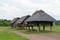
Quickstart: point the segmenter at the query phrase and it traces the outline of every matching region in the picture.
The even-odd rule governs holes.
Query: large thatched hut
[[[11,21],[10,26],[13,28],[15,28],[15,25],[17,24],[15,24],[18,19],[21,19],[18,17],[16,18],[15,18]]]
[[[52,31],[52,27],[54,22],[55,24],[55,19],[46,13],[42,10],[38,10],[40,11],[37,11],[30,17],[26,20],[27,23],[32,26],[32,30],[33,28],[33,26],[37,26],[37,32],[41,31],[40,30],[40,25],[44,26],[43,27],[43,31],[45,31],[45,27],[46,25],[50,25],[50,31]]]
[[[24,27],[27,27],[27,23],[24,21],[30,17],[30,15],[26,15],[28,16],[24,16],[20,18],[20,19],[16,21],[16,25],[18,25],[16,27],[20,29],[24,29]]]

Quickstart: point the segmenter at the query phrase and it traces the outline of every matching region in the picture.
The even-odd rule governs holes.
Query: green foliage
[[[57,20],[56,23],[56,25],[60,25],[60,20]]]
[[[5,20],[1,19],[0,20],[0,26],[9,26],[10,24],[10,20],[3,19]]]

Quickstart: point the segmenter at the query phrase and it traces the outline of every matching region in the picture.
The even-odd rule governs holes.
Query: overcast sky
[[[35,12],[34,11],[42,9],[43,10],[47,13],[53,17],[57,20],[60,20],[60,0],[0,0],[0,19],[12,19],[16,17],[21,17],[27,15],[31,15]]]

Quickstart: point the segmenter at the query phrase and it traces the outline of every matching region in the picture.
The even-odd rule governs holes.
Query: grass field
[[[12,29],[8,27],[0,27],[0,40],[30,40],[28,39],[23,37],[11,32],[12,31],[16,29]],[[33,31],[21,30],[15,30],[21,32],[22,32],[26,34],[59,34],[60,36],[60,26],[56,26],[52,27],[52,30],[53,28],[52,32],[48,32],[50,31],[50,29],[49,27],[46,27],[46,30],[48,31],[42,32],[44,31],[39,32]],[[36,29],[36,27],[33,28]],[[42,31],[42,26],[41,29]]]
[[[45,29],[47,31],[36,32],[37,31],[33,31],[21,30],[18,31],[28,34],[60,34],[60,26],[56,26],[52,27],[52,32],[50,32],[50,27],[47,26]],[[42,28],[41,26],[41,30],[44,30]],[[34,29],[37,29],[35,26]]]
[[[0,40],[29,40],[25,38],[18,35],[11,32],[13,29],[12,29],[5,27],[0,27]]]

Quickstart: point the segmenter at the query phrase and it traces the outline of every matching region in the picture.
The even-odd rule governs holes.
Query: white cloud
[[[60,19],[60,10],[59,12],[60,8],[60,0],[0,0],[0,18],[3,19],[1,18],[6,19],[13,19],[15,17],[19,17],[27,15],[32,15],[34,11],[39,10],[37,9],[42,9],[43,10],[53,17],[57,19]]]
[[[59,18],[60,19],[59,17],[60,13],[59,9],[60,11],[60,0],[32,0],[34,1],[30,0],[17,0],[18,3],[24,6],[24,9],[25,7],[27,11],[27,8],[30,9],[29,11],[32,9],[31,14],[33,10],[42,9],[52,16],[57,19]],[[36,1],[37,1],[37,2],[36,3]],[[41,3],[38,3],[39,2]],[[26,12],[26,11],[25,10],[25,12]],[[28,13],[29,13],[30,12],[28,12]]]

